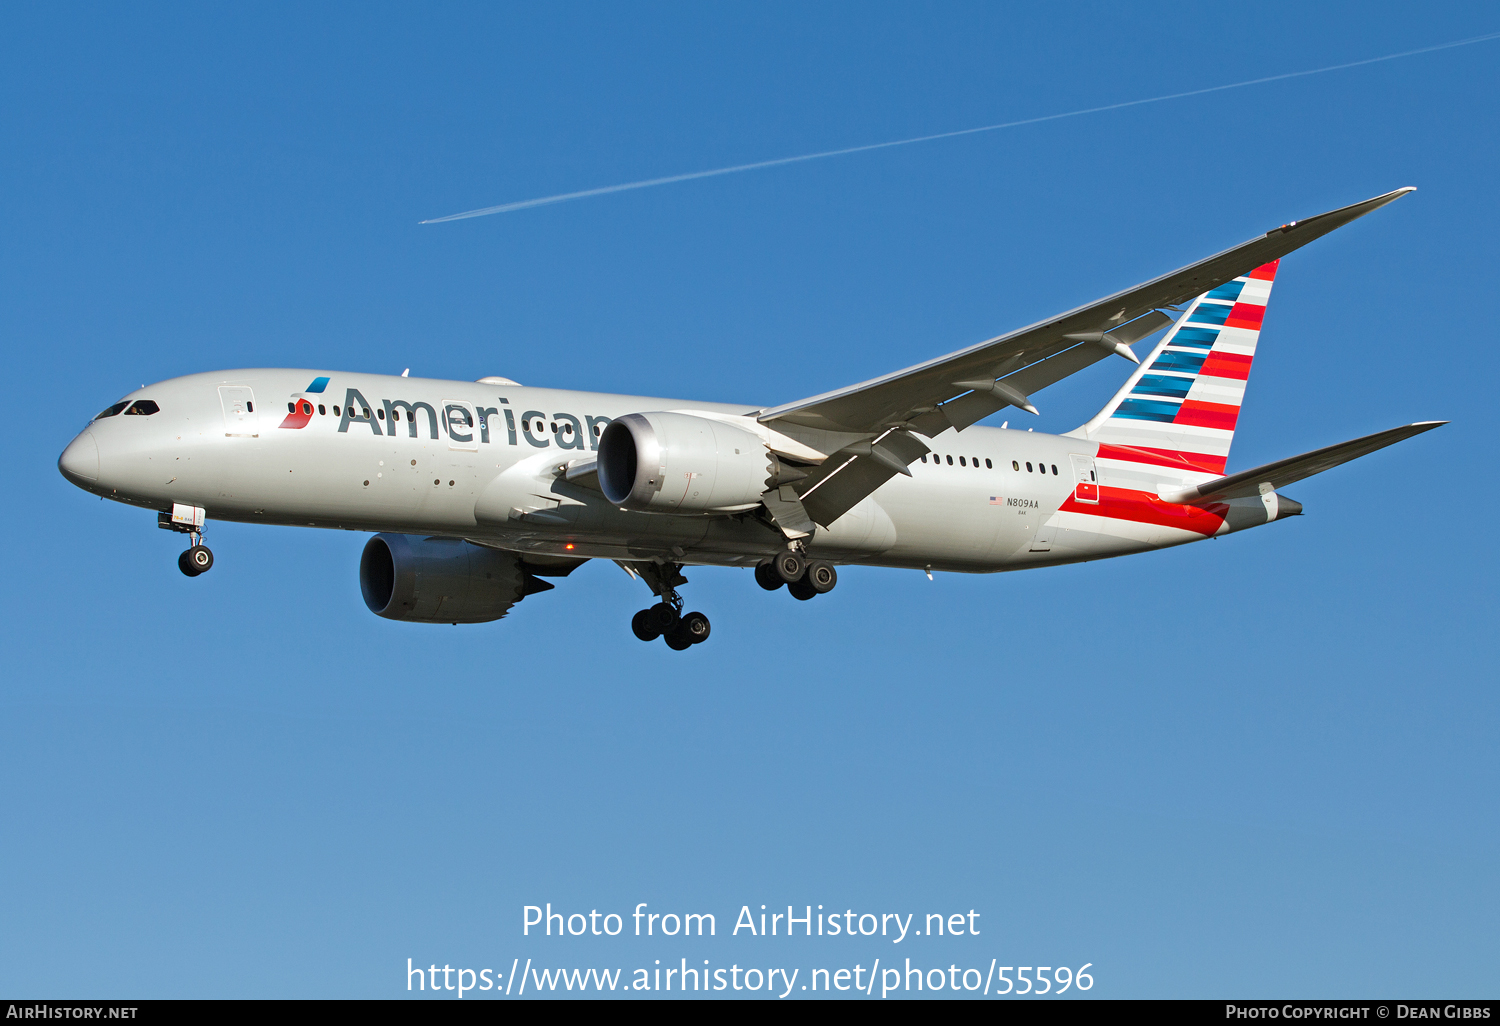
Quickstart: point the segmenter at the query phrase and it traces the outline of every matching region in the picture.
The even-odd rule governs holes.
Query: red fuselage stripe
[[[1215,504],[1206,508],[1166,502],[1150,493],[1101,485],[1099,502],[1083,504],[1070,495],[1059,510],[1108,518],[1175,528],[1207,536],[1215,534],[1223,523],[1226,506]]]

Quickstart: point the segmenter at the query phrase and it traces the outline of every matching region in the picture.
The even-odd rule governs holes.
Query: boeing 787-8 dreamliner
[[[633,616],[634,634],[681,650],[708,638],[711,625],[701,612],[683,612],[684,566],[752,567],[758,585],[806,600],[835,588],[838,565],[857,564],[936,571],[995,572],[1113,557],[1196,541],[1278,521],[1303,509],[1282,488],[1442,423],[1410,424],[1249,470],[1226,474],[1231,443],[1279,260],[1309,242],[1412,191],[1404,189],[1281,227],[1199,262],[1036,324],[875,379],[798,401],[762,407],[527,387],[502,377],[463,383],[306,368],[205,372],[148,386],[105,408],[66,448],[58,463],[65,478],[91,493],[158,512],[158,526],[192,536],[178,566],[192,578],[214,565],[202,535],[208,519],[373,532],[360,560],[359,579],[367,607],[388,619],[454,624],[492,621],[592,558],[611,559],[649,586],[658,601]],[[1089,422],[1059,436],[976,424],[1008,407],[1036,413],[1032,397],[1048,386],[1116,354],[1136,365],[1119,392]],[[1130,347],[1164,331],[1144,361]]]

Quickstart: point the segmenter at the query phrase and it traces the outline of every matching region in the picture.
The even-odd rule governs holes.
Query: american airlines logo
[[[466,448],[500,442],[502,435],[507,445],[516,446],[523,442],[536,448],[597,449],[600,435],[613,418],[531,410],[518,414],[502,398],[498,407],[488,407],[466,401],[445,401],[435,405],[429,402],[382,398],[374,404],[355,388],[347,388],[343,404],[332,405],[331,413],[339,418],[339,434],[367,427],[376,436],[439,439],[446,435],[453,445]],[[331,379],[319,376],[303,393],[293,394],[280,429],[302,429],[317,415],[326,415],[328,404],[317,404],[311,396],[321,396]]]
[[[326,388],[331,378],[324,376],[316,377],[304,393],[294,393],[288,405],[288,415],[278,427],[284,429],[299,429],[305,427],[310,421],[314,413],[314,403],[304,397],[308,395],[321,394]]]

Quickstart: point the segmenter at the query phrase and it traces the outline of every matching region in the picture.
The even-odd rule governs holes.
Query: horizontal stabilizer
[[[1166,501],[1200,506],[1207,502],[1258,496],[1266,491],[1279,489],[1400,441],[1443,425],[1447,421],[1431,421],[1405,425],[1213,480],[1163,496]]]

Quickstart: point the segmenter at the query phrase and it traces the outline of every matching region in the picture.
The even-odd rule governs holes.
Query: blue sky
[[[629,968],[683,958],[812,968],[899,957],[930,965],[1093,964],[1096,996],[1494,996],[1498,976],[1494,535],[1495,293],[1498,43],[1106,114],[436,226],[420,219],[557,192],[980,125],[1338,63],[1497,30],[1474,4],[1222,7],[959,5],[10,6],[0,16],[0,333],[13,390],[0,605],[0,992],[41,996],[404,996],[406,961],[508,969],[513,958]],[[714,617],[713,641],[682,655],[634,640],[627,624],[646,592],[611,564],[592,564],[496,624],[462,628],[396,624],[369,615],[356,587],[361,535],[214,525],[215,571],[189,582],[149,514],[90,498],[57,475],[56,456],[91,414],[138,384],[217,367],[311,366],[760,403],[786,402],[952,350],[1153,276],[1293,219],[1405,185],[1420,191],[1283,261],[1230,464],[1232,471],[1415,419],[1454,424],[1290,489],[1308,515],[1229,539],[1110,562],[981,578],[848,568],[835,595],[800,604],[731,570],[692,570],[689,603]],[[887,912],[981,911],[981,936],[891,944],[722,937],[742,904]],[[722,926],[713,942],[521,938],[522,905],[713,912]],[[1068,430],[1102,406],[1126,372],[1109,360],[1039,396],[1039,430]]]

